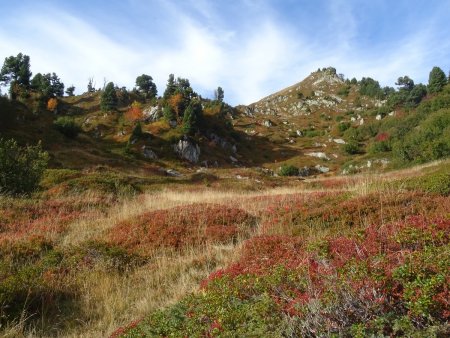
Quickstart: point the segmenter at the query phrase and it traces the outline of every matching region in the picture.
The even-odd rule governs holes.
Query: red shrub
[[[200,204],[178,207],[171,209],[154,211],[143,214],[134,219],[125,221],[118,224],[110,230],[107,237],[110,242],[123,247],[131,251],[137,250],[144,254],[149,253],[159,248],[166,247],[180,249],[189,245],[194,245],[207,242],[227,242],[236,240],[238,235],[248,235],[251,228],[255,221],[254,217],[239,209],[213,204]]]
[[[379,134],[378,134],[375,139],[377,142],[381,142],[389,140],[390,136],[388,133],[384,132]]]

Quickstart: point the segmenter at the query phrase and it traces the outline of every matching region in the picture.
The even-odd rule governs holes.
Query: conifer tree
[[[440,67],[433,67],[429,75],[428,90],[428,92],[432,94],[440,92],[443,88],[446,85],[447,81],[445,74]]]
[[[115,87],[113,82],[109,82],[105,87],[105,88],[101,96],[101,109],[106,112],[116,109],[118,101]]]

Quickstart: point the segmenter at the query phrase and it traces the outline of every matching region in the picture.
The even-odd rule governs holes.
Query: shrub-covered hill
[[[266,166],[277,171],[281,165],[312,168],[339,173],[350,173],[400,167],[447,157],[450,153],[448,110],[450,106],[450,85],[442,84],[437,91],[433,91],[422,84],[416,84],[408,77],[401,77],[397,83],[398,89],[389,87],[381,88],[378,82],[370,78],[364,78],[359,81],[346,79],[333,68],[324,68],[313,73],[301,82],[269,96],[248,106],[239,106],[240,115],[234,122],[235,129],[241,131],[256,140],[264,138],[270,141],[282,156],[275,161],[268,153],[258,153],[261,158],[266,158]],[[300,173],[306,175],[307,171],[300,169]]]
[[[99,91],[90,86],[85,94],[62,96],[61,91],[52,92],[42,84],[46,78],[57,87],[57,76],[47,74],[40,81],[39,72],[31,81],[30,88],[19,87],[13,101],[0,97],[0,135],[5,138],[13,137],[23,144],[42,140],[44,148],[51,154],[50,166],[56,168],[87,169],[100,165],[115,168],[120,171],[144,169],[153,175],[164,174],[167,168],[185,169],[194,166],[226,168],[246,167],[261,168],[270,176],[275,173],[306,176],[328,173],[351,173],[370,170],[381,170],[448,157],[450,150],[448,135],[449,84],[436,87],[417,84],[407,76],[399,78],[398,89],[389,87],[381,88],[377,81],[370,78],[348,80],[331,67],[318,70],[299,83],[267,97],[251,105],[232,108],[223,101],[224,95],[223,89],[219,87],[213,100],[203,98],[194,91],[187,79],[170,76],[163,94],[157,98],[156,87],[148,75],[139,76],[136,81],[137,87],[132,90],[117,87],[112,82]],[[294,170],[280,172],[280,166],[292,166]]]

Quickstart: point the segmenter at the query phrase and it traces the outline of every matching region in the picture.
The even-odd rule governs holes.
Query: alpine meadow
[[[47,0],[38,5],[28,0],[20,4],[0,4],[0,10],[8,15],[0,26],[0,187],[0,336],[10,337],[450,337],[450,54],[448,18],[449,4],[442,0],[391,3],[386,0],[360,5],[356,0],[344,1],[178,1],[83,1],[63,5]]]

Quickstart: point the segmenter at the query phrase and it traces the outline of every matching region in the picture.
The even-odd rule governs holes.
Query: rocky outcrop
[[[190,139],[186,137],[182,138],[184,139],[179,140],[179,141],[174,147],[175,152],[179,155],[179,157],[188,161],[192,163],[196,163],[199,161],[200,153],[200,147]]]
[[[144,158],[149,159],[155,160],[159,158],[158,157],[154,151],[149,147],[145,145],[143,145],[141,151],[142,149],[142,153],[144,157]]]
[[[149,107],[143,110],[143,117],[145,122],[153,122],[158,120],[161,116],[161,112],[158,108],[158,106],[153,106],[155,107]]]

